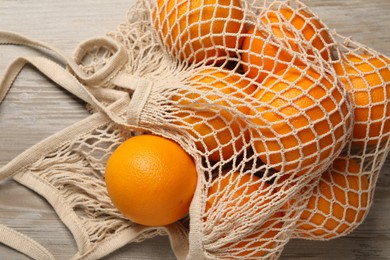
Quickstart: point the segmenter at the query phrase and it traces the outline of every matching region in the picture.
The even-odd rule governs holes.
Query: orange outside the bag
[[[313,57],[314,49],[318,51],[323,59],[329,60],[330,56],[330,51],[326,44],[334,43],[320,21],[304,10],[294,10],[290,8],[283,8],[279,10],[270,10],[265,13],[261,20],[264,25],[269,25],[272,31],[272,36],[279,40],[274,42],[272,38],[268,38],[268,34],[264,32],[262,28],[253,26],[248,31],[248,36],[244,38],[242,58],[244,71],[248,77],[255,79],[260,83],[270,74],[274,74],[286,69],[292,65],[303,66],[302,55],[305,52]]]
[[[259,89],[254,95],[259,101],[257,108],[251,112],[252,116],[251,121],[259,127],[253,131],[253,136],[257,139],[253,140],[255,150],[262,161],[280,172],[301,175],[315,171],[330,157],[341,149],[351,123],[349,107],[339,88],[332,83],[330,74],[327,79],[312,68],[300,69],[290,68],[267,79],[263,84],[264,88]]]
[[[227,57],[234,55],[234,50],[240,48],[242,41],[241,34],[244,30],[245,26],[243,21],[244,13],[239,0],[194,0],[190,1],[184,0],[158,0],[152,15],[155,27],[163,42],[167,46],[174,56],[178,57],[182,60],[192,63],[199,63],[207,60],[208,64],[213,63],[217,59],[219,63],[225,61]]]
[[[352,144],[362,145],[366,142],[370,145],[375,145],[382,142],[385,142],[388,138],[390,130],[390,106],[389,102],[390,98],[390,61],[383,56],[378,57],[366,54],[346,54],[340,63],[334,64],[334,69],[346,87],[351,97],[354,107],[354,118],[353,137]]]
[[[162,137],[151,135],[140,135],[129,139],[122,143],[112,154],[107,163],[105,177],[108,193],[113,203],[127,218],[136,223],[148,226],[161,226],[173,223],[188,214],[189,208],[197,183],[197,174],[195,164],[192,158],[176,143],[168,139]]]
[[[256,90],[255,86],[243,76],[228,70],[211,67],[205,67],[192,75],[186,82],[194,90],[180,90],[179,95],[172,98],[182,107],[176,115],[178,119],[177,124],[187,126],[186,131],[195,138],[197,149],[203,153],[212,161],[227,160],[239,153],[243,152],[244,146],[249,140],[249,133],[241,116],[249,114],[249,108],[246,102],[246,95],[250,95]]]
[[[369,185],[367,176],[360,174],[360,167],[358,163],[352,159],[343,159],[339,158],[334,161],[332,168],[324,172],[318,185],[314,189],[312,197],[309,199],[306,210],[303,211],[297,224],[296,230],[300,236],[313,239],[318,238],[325,239],[329,239],[348,234],[350,232],[360,224],[368,208],[369,193]]]
[[[258,177],[247,174],[240,174],[239,171],[219,177],[208,190],[208,197],[205,211],[207,215],[219,205],[223,205],[221,209],[225,211],[224,215],[238,213],[241,207],[251,204],[251,208],[255,206],[259,207],[259,213],[262,206],[264,207],[271,201],[266,199],[261,204],[257,205],[251,202],[251,196],[269,196],[270,185],[266,183],[261,184]],[[225,244],[224,249],[231,251],[231,257],[242,257],[246,256],[255,257],[261,257],[273,251],[277,245],[275,240],[279,234],[283,225],[282,216],[282,212],[276,212],[261,226],[247,236],[242,238],[237,242]],[[238,218],[235,226],[238,230],[245,222],[245,220]],[[208,221],[205,217],[204,221]]]

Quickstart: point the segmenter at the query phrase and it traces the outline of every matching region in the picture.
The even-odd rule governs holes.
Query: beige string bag
[[[388,105],[390,76],[389,59],[383,55],[330,31],[308,7],[297,1],[217,1],[216,6],[204,1],[192,11],[186,10],[188,1],[176,0],[174,6],[167,1],[140,0],[129,11],[129,19],[106,37],[89,40],[79,45],[72,59],[54,47],[8,32],[0,32],[0,43],[22,45],[53,51],[53,60],[40,56],[19,58],[8,67],[0,86],[0,100],[4,99],[8,90],[24,65],[29,63],[55,82],[87,103],[91,116],[33,146],[0,169],[1,180],[11,177],[45,197],[74,236],[79,250],[73,259],[98,259],[131,242],[139,242],[157,235],[169,235],[173,251],[178,259],[274,259],[279,257],[286,243],[293,238],[325,240],[349,234],[363,221],[370,208],[378,174],[388,154],[389,118]],[[158,134],[176,141],[195,159],[198,173],[198,183],[188,217],[166,227],[145,227],[129,221],[114,208],[106,192],[104,181],[105,164],[112,151],[127,138],[145,132]],[[5,226],[0,225],[0,241],[35,259],[55,259],[43,246]],[[202,31],[201,25],[208,25],[208,32]],[[54,59],[63,61],[67,66],[56,63]],[[310,33],[316,27],[318,32]]]

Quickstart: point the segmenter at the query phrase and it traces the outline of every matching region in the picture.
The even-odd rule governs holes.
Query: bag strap
[[[77,54],[77,58],[81,59],[84,54],[96,45],[103,45],[111,50],[114,54],[104,67],[97,72],[91,75],[86,75],[75,61],[56,48],[48,45],[28,38],[15,33],[0,31],[0,45],[20,45],[38,49],[44,49],[50,51],[54,56],[47,58],[42,56],[21,57],[17,58],[7,67],[3,76],[0,82],[0,106],[17,77],[23,69],[25,65],[29,64],[33,66],[60,86],[84,101],[96,107],[102,112],[96,116],[101,117],[103,113],[112,121],[121,125],[126,125],[123,118],[117,115],[123,112],[130,101],[129,95],[124,92],[120,92],[112,89],[97,88],[97,86],[119,71],[128,59],[123,48],[119,44],[108,38],[98,38],[87,41],[80,45]],[[58,145],[71,135],[68,134],[65,136],[60,132],[46,139],[22,153],[0,169],[0,181],[10,178],[20,171],[24,167],[34,162],[49,149],[53,149],[53,139]],[[36,241],[10,228],[0,224],[0,242],[25,254],[34,259],[54,259],[52,254]],[[79,125],[69,129],[74,130],[74,134],[80,132],[80,128],[87,128],[91,126],[77,124]],[[106,106],[98,100],[112,100],[111,105]],[[83,84],[87,84],[96,88],[87,87]],[[53,61],[60,60],[63,64]],[[68,65],[68,69],[64,67]]]
[[[53,46],[47,44],[13,32],[4,31],[0,31],[0,45],[16,45],[25,46],[39,50],[39,49],[48,51],[58,57],[59,60],[69,67],[72,72],[83,82],[88,86],[95,85],[99,85],[100,83],[122,67],[127,61],[127,57],[125,49],[120,44],[108,37],[93,38],[80,43],[74,55],[73,59],[59,49]],[[102,47],[109,50],[114,54],[110,58],[105,66],[101,68],[96,72],[90,75],[86,74],[80,67],[79,65],[87,53],[97,47]]]
[[[105,113],[114,123],[125,128],[131,128],[136,131],[142,131],[146,130],[137,125],[132,121],[126,122],[126,120],[111,111],[97,99],[93,93],[93,88],[98,92],[102,90],[102,85],[106,82],[110,82],[123,88],[133,91],[137,89],[150,88],[150,81],[145,79],[128,75],[121,70],[128,60],[127,54],[123,46],[108,37],[93,38],[82,43],[77,48],[73,59],[68,56],[58,49],[46,44],[12,32],[0,31],[0,45],[18,45],[27,46],[32,48],[49,50],[61,60],[70,70],[48,58],[39,56],[29,57],[20,57],[15,60],[7,67],[4,75],[0,83],[0,104],[1,104],[15,80],[25,65],[29,64],[33,66],[46,76],[62,87],[86,102],[94,106]],[[79,66],[86,54],[98,47],[103,47],[109,50],[113,53],[102,68],[90,75],[81,70]],[[131,107],[142,107],[144,103],[139,103],[137,99],[128,104]],[[115,90],[110,91],[115,92]]]
[[[51,260],[55,259],[52,254],[41,245],[35,241],[19,232],[0,224],[0,242],[32,258],[38,260]]]

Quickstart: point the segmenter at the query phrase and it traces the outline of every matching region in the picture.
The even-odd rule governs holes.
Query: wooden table
[[[78,43],[90,37],[100,36],[115,29],[118,24],[124,21],[128,7],[135,0],[107,0],[103,1],[79,0],[27,0],[23,1],[0,0],[0,30],[14,31],[51,44],[71,54]],[[87,115],[82,103],[73,98],[35,71],[28,67],[21,74],[0,109],[0,166],[6,163],[29,146],[83,118]],[[385,163],[378,181],[374,204],[365,222],[349,236],[325,242],[313,242],[294,240],[289,243],[283,252],[282,259],[301,259],[305,258],[324,259],[390,259],[390,159]],[[42,198],[12,181],[0,184],[0,223],[8,225],[34,238],[43,244],[59,259],[68,259],[76,252],[76,246],[68,230],[64,227],[50,207]],[[312,0],[306,2],[331,28],[335,28],[340,34],[352,36],[356,40],[390,56],[390,0],[359,0],[333,1]],[[174,259],[167,237],[158,237],[139,244],[131,244],[112,254],[106,259]],[[4,71],[6,65],[15,57],[33,52],[21,48],[0,46],[0,74]],[[0,244],[0,259],[27,259],[27,258]]]

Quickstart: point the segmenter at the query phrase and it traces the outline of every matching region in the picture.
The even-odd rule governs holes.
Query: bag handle
[[[6,69],[3,77],[0,83],[0,104],[4,99],[10,88],[25,65],[31,64],[46,76],[81,99],[90,104],[102,106],[88,91],[86,86],[94,86],[102,83],[112,74],[120,69],[127,61],[127,56],[123,47],[108,37],[91,39],[79,45],[76,55],[77,60],[81,62],[82,58],[86,55],[87,51],[91,49],[98,44],[104,46],[115,52],[111,58],[104,67],[92,75],[88,75],[80,69],[79,65],[72,59],[55,47],[46,44],[12,32],[0,31],[0,45],[19,45],[39,49],[45,49],[50,51],[59,57],[62,62],[76,75],[74,76],[61,65],[49,59],[40,56],[34,57],[20,57],[13,61]],[[80,82],[81,80],[85,85]]]
[[[0,45],[17,45],[30,47],[30,48],[47,50],[54,54],[69,67],[72,72],[84,83],[89,86],[98,85],[116,71],[118,71],[128,60],[125,49],[118,43],[112,39],[107,37],[92,38],[81,43],[76,50],[73,60],[69,56],[59,49],[53,46],[47,44],[13,32],[5,31],[0,31]],[[87,53],[97,47],[102,47],[110,50],[113,54],[108,61],[106,65],[91,75],[87,75],[84,71],[80,69],[79,65]]]
[[[124,126],[123,118],[117,115],[122,113],[130,102],[130,98],[128,94],[111,89],[95,88],[86,87],[82,82],[91,86],[97,86],[119,71],[128,59],[124,49],[117,43],[108,38],[102,38],[92,39],[81,44],[76,54],[78,59],[81,59],[83,55],[95,45],[98,44],[110,49],[114,54],[105,66],[95,74],[87,75],[82,71],[77,63],[62,52],[54,47],[28,38],[15,33],[0,31],[0,45],[20,45],[38,49],[44,49],[54,53],[52,59],[41,56],[21,57],[17,58],[7,67],[3,76],[0,82],[0,106],[17,77],[26,65],[30,64],[46,76],[65,89],[84,101],[98,108],[102,112],[91,115],[100,118],[104,115],[116,123]],[[49,149],[53,149],[53,138],[58,146],[67,137],[59,134],[55,134],[22,153],[0,169],[0,181],[10,178],[21,170],[20,169],[32,163]],[[0,242],[25,254],[34,259],[54,259],[52,254],[36,241],[4,225],[0,224]],[[82,129],[90,127],[89,125],[79,125],[72,128],[79,131],[81,126]],[[111,105],[106,106],[98,100],[111,100]],[[63,64],[53,61],[55,54]],[[68,69],[64,68],[68,65]]]
[[[144,131],[145,129],[133,123],[133,121],[126,122],[126,120],[111,111],[97,99],[92,92],[97,86],[101,90],[101,86],[106,82],[110,82],[123,88],[133,91],[136,89],[149,88],[151,82],[138,77],[133,77],[124,73],[119,73],[128,60],[127,54],[123,46],[108,37],[93,38],[84,42],[79,45],[75,53],[75,58],[72,59],[56,48],[46,44],[12,32],[0,31],[0,45],[19,45],[48,50],[58,56],[61,60],[70,69],[68,70],[61,65],[47,58],[38,56],[30,57],[20,57],[15,60],[7,67],[4,75],[0,83],[0,104],[1,104],[15,80],[25,65],[31,64],[42,73],[60,86],[67,90],[86,102],[96,107],[103,112],[116,124],[125,128],[131,128],[136,131]],[[80,69],[79,65],[87,53],[97,47],[103,47],[109,50],[113,53],[104,66],[90,76]],[[133,101],[129,106],[142,106],[144,103],[138,103]]]
[[[19,232],[0,224],[0,242],[1,242],[10,247],[15,249],[20,252],[36,260],[53,260],[55,259],[52,254],[41,245],[34,240],[26,236]]]

